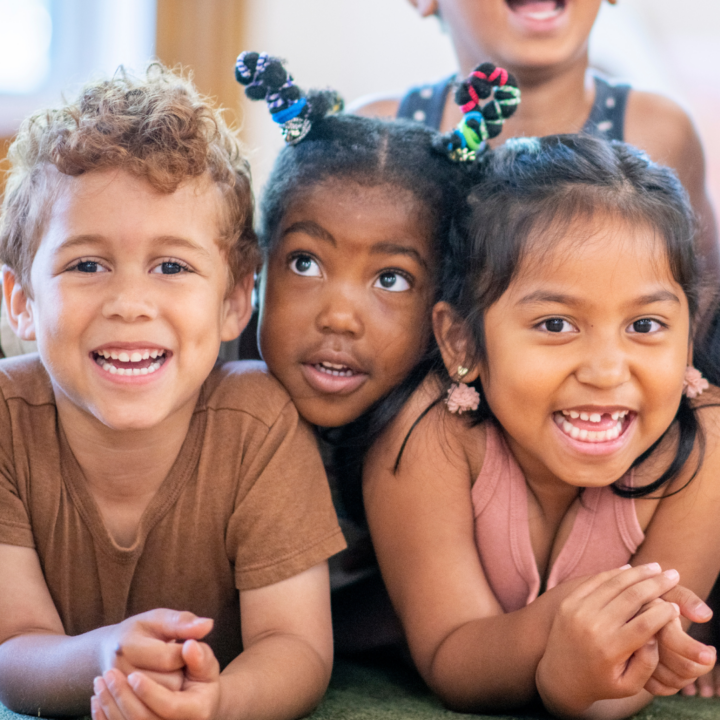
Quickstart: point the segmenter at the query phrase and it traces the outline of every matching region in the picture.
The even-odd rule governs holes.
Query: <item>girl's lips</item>
[[[338,363],[320,362],[316,363],[302,363],[301,368],[306,381],[315,391],[325,394],[334,394],[347,395],[358,389],[368,378],[367,374]]]

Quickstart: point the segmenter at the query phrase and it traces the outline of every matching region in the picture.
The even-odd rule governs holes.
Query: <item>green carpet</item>
[[[414,672],[403,666],[374,665],[343,661],[337,661],[331,684],[327,694],[320,706],[312,716],[312,720],[452,720],[471,720],[479,718],[490,720],[510,720],[549,717],[544,714],[514,715],[477,715],[457,714],[444,709],[437,699],[433,696]],[[636,716],[637,720],[715,720],[720,718],[720,699],[682,698],[684,697],[657,698],[651,705]],[[19,720],[29,717],[12,713],[0,704],[0,720]]]

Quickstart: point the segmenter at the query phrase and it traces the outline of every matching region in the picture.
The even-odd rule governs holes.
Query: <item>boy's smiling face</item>
[[[340,182],[317,185],[292,202],[279,226],[279,234],[263,273],[260,324],[260,347],[263,358],[290,394],[301,415],[309,422],[324,426],[340,426],[357,418],[408,374],[424,350],[430,333],[429,314],[433,291],[431,251],[427,219],[410,192],[387,186],[367,186]]]
[[[58,191],[32,265],[28,294],[15,284],[10,302],[12,315],[26,339],[37,338],[40,355],[52,379],[59,410],[94,419],[115,431],[156,427],[179,412],[192,412],[201,386],[213,367],[221,341],[235,338],[249,318],[251,280],[249,275],[228,294],[228,264],[217,242],[221,204],[220,192],[207,177],[188,181],[171,194],[158,193],[146,181],[119,169],[58,178]]]

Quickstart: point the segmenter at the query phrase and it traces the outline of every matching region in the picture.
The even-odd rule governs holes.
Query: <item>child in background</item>
[[[504,130],[504,137],[534,136],[585,131],[609,139],[623,140],[645,151],[654,161],[674,168],[688,193],[700,226],[698,245],[703,261],[702,270],[717,281],[720,276],[720,258],[714,214],[706,192],[703,151],[696,131],[686,113],[674,102],[667,98],[588,76],[588,39],[602,0],[409,0],[423,17],[440,16],[452,39],[462,77],[481,61],[488,60],[504,67],[514,74],[523,93],[523,104]],[[413,118],[446,132],[460,120],[460,113],[449,91],[454,78],[448,78],[437,84],[413,89],[404,97],[361,102],[352,110],[365,115]]]
[[[300,717],[320,700],[331,674],[332,648],[327,557],[344,547],[314,438],[282,387],[258,363],[215,365],[221,341],[237,337],[249,318],[253,275],[258,261],[249,173],[237,138],[189,83],[154,65],[143,80],[119,75],[85,87],[75,102],[37,114],[24,123],[13,146],[0,230],[4,296],[13,330],[24,340],[37,340],[40,353],[0,362],[0,676],[0,700],[13,710],[34,715],[92,715],[94,720],[143,717],[178,718]]]
[[[697,314],[698,280],[688,199],[674,175],[627,146],[578,135],[513,140],[482,158],[477,183],[451,237],[440,282],[442,299],[433,310],[433,326],[439,349],[438,365],[370,453],[364,471],[366,512],[381,569],[420,673],[448,704],[457,709],[504,711],[531,703],[538,695],[547,709],[563,717],[626,717],[658,695],[672,694],[714,666],[716,652],[683,632],[677,606],[661,596],[679,581],[702,596],[708,593],[720,566],[719,545],[720,395],[690,367],[692,327]]]

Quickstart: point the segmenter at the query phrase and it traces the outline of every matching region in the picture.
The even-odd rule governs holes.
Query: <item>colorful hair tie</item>
[[[266,100],[273,121],[281,126],[282,135],[288,144],[293,145],[305,138],[312,127],[313,113],[313,99],[308,97],[295,83],[292,76],[285,70],[282,61],[265,53],[243,52],[237,58],[235,72],[236,80],[246,87],[245,94],[252,100]],[[342,100],[335,92],[326,92],[318,95],[322,100],[319,116],[341,111],[343,106]]]
[[[520,91],[513,75],[491,63],[482,63],[458,87],[455,97],[457,103],[465,115],[454,131],[443,137],[444,147],[451,159],[457,161],[474,161],[487,147],[487,140],[495,137],[500,134],[504,121],[514,113],[520,101]],[[482,105],[483,101],[492,95],[492,99]]]

